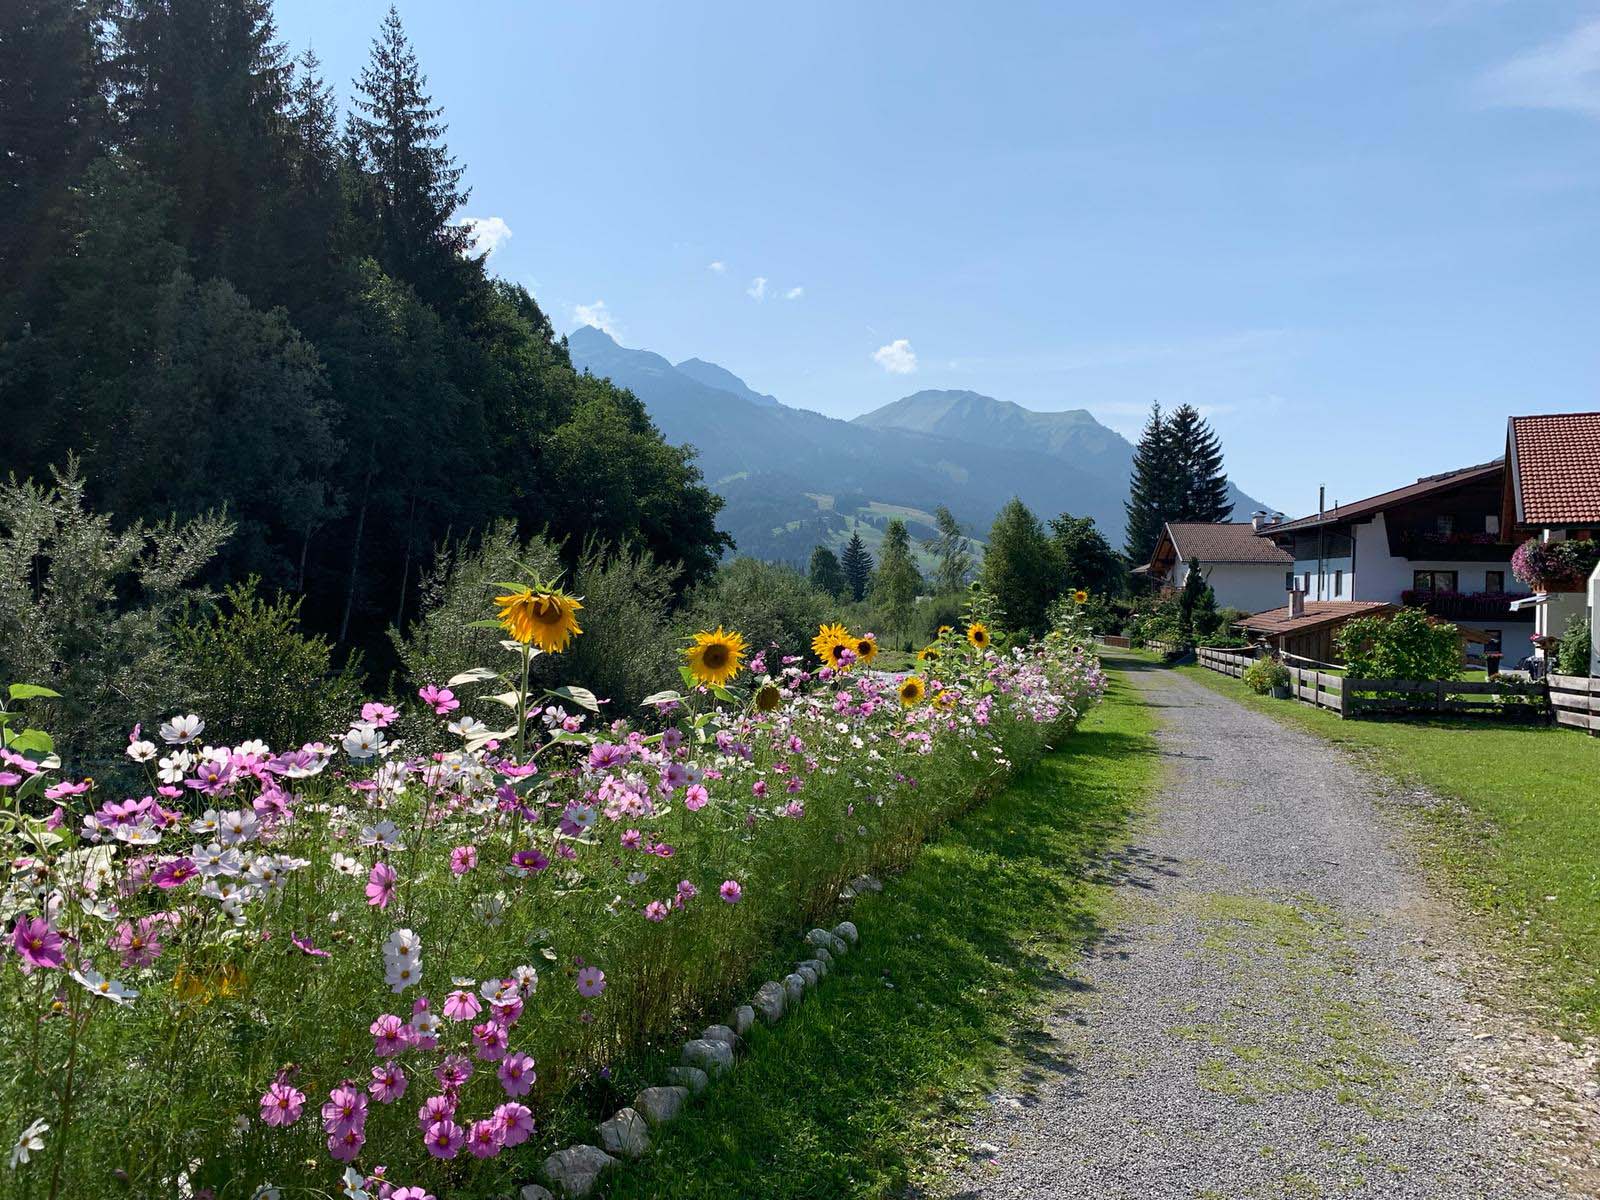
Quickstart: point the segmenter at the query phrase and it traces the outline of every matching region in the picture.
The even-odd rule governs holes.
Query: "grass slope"
[[[1311,706],[1255,696],[1237,680],[1195,666],[1178,668],[1189,677],[1274,718],[1359,752],[1375,769],[1406,785],[1418,786],[1459,803],[1424,808],[1421,823],[1424,862],[1514,943],[1528,950],[1546,996],[1559,1007],[1556,1023],[1600,1033],[1600,740],[1554,726],[1490,725],[1479,722],[1347,720]]]
[[[1098,934],[1103,903],[1099,888],[1084,877],[1155,780],[1158,767],[1150,712],[1116,675],[1106,701],[1061,747],[992,802],[957,822],[880,895],[863,897],[853,908],[863,941],[802,1008],[775,1029],[752,1032],[748,1057],[681,1120],[659,1134],[656,1153],[608,1178],[609,1196],[659,1199],[683,1197],[874,1197],[902,1194],[910,1183],[930,1177],[958,1151],[954,1115],[1027,1050],[1026,1018],[1061,981],[1057,970]]]

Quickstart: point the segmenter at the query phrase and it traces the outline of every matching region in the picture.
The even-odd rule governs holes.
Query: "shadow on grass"
[[[860,898],[852,911],[863,941],[824,982],[819,995],[775,1029],[752,1032],[745,1061],[682,1120],[660,1133],[656,1154],[607,1181],[615,1197],[867,1197],[904,1195],[933,1166],[963,1159],[954,1118],[1007,1068],[1038,1085],[1071,1077],[1077,1069],[1072,1053],[1039,1025],[1038,1010],[1067,1004],[1093,987],[1072,972],[1081,952],[1122,953],[1102,920],[1109,887],[1142,887],[1177,864],[1137,847],[1116,847],[1129,814],[1159,770],[1159,750],[1149,733],[1150,718],[1120,680],[1108,700],[1065,744],[988,804],[953,825],[880,895]]]

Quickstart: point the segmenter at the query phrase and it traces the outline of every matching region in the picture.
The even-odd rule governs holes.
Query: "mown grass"
[[[752,1032],[748,1057],[675,1124],[658,1134],[656,1153],[608,1179],[609,1196],[658,1199],[695,1197],[832,1198],[894,1196],[948,1167],[960,1152],[956,1116],[1028,1050],[1027,1019],[1062,981],[1060,969],[1099,933],[1105,902],[1088,871],[1153,785],[1158,768],[1152,718],[1124,679],[1115,676],[1106,700],[1061,747],[988,804],[955,823],[880,895],[863,896],[851,912],[863,939],[800,1010],[775,1028]],[[780,974],[793,952],[771,965]]]
[[[1592,1033],[1600,1032],[1600,740],[1566,728],[1460,721],[1341,720],[1334,714],[1302,704],[1256,696],[1236,680],[1194,665],[1178,671],[1250,707],[1358,753],[1377,770],[1405,785],[1421,787],[1457,803],[1423,807],[1418,825],[1424,863],[1517,946],[1526,947],[1542,995],[1556,1006],[1555,1025]]]

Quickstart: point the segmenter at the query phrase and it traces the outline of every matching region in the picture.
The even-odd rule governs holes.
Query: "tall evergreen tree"
[[[1061,594],[1064,586],[1058,557],[1038,518],[1017,498],[1012,498],[997,515],[985,549],[981,576],[983,584],[998,600],[1003,610],[1006,628],[1017,632],[1040,633],[1046,626],[1048,605]]]
[[[940,504],[934,512],[938,536],[925,540],[924,546],[937,560],[930,583],[936,593],[956,591],[965,585],[972,568],[972,543],[965,536],[960,524],[946,505]]]
[[[1226,522],[1234,507],[1228,498],[1228,480],[1222,469],[1223,458],[1220,440],[1194,407],[1186,403],[1174,410],[1167,422],[1167,434],[1170,445],[1177,488],[1170,520],[1197,522]]]
[[[908,629],[923,582],[912,554],[910,537],[905,522],[895,517],[887,525],[878,565],[872,581],[872,597],[891,629],[901,633]]]
[[[1129,498],[1124,504],[1127,515],[1125,549],[1128,559],[1135,564],[1148,563],[1164,523],[1172,518],[1180,491],[1177,475],[1177,462],[1168,424],[1157,401],[1153,406],[1134,453]]]
[[[1124,565],[1097,528],[1092,517],[1075,518],[1063,512],[1050,522],[1051,537],[1061,569],[1063,586],[1068,589],[1082,588],[1096,595],[1113,595],[1121,591],[1124,580]]]
[[[839,559],[830,548],[819,544],[814,550],[809,561],[808,576],[811,584],[819,590],[833,596],[842,596],[848,586]]]
[[[873,560],[858,532],[854,532],[841,557],[841,567],[852,598],[858,602],[865,597],[874,566]]]

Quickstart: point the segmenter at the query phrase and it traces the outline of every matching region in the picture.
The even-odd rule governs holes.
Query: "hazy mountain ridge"
[[[996,511],[1015,494],[1045,519],[1064,511],[1094,517],[1114,545],[1121,543],[1132,446],[1084,410],[1043,414],[972,392],[920,392],[848,422],[784,405],[716,364],[690,358],[675,366],[659,354],[622,347],[599,329],[583,327],[568,336],[573,365],[629,389],[643,401],[668,441],[696,446],[706,479],[727,501],[719,523],[734,536],[742,553],[803,563],[816,543],[838,544],[858,519],[875,527],[887,522],[886,507],[903,506],[928,514],[942,502],[977,536],[985,536]]]

